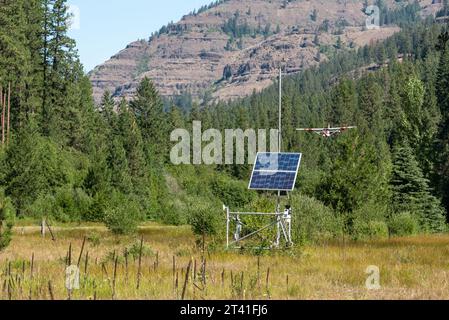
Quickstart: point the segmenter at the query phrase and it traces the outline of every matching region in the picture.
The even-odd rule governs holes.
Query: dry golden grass
[[[449,235],[427,236],[362,243],[334,243],[318,246],[306,246],[286,252],[275,252],[259,257],[247,253],[229,252],[219,250],[206,254],[205,284],[201,270],[201,250],[195,248],[195,240],[188,227],[168,227],[156,225],[147,225],[140,230],[140,235],[135,237],[115,237],[100,226],[56,228],[57,241],[41,237],[38,228],[28,227],[17,227],[10,247],[0,254],[0,299],[52,299],[67,299],[69,295],[65,287],[65,273],[68,248],[72,245],[72,264],[77,264],[84,237],[88,238],[81,261],[80,289],[71,293],[71,299],[181,299],[189,261],[196,261],[196,271],[193,262],[185,293],[185,299],[449,299]],[[129,257],[127,272],[123,249],[137,243],[143,235],[145,245],[154,253],[142,257],[140,288],[137,290],[138,257]],[[365,283],[368,276],[365,271],[369,265],[377,265],[381,271],[381,289],[376,291],[366,290]],[[117,259],[116,277],[114,282],[114,255]],[[34,253],[33,275],[31,273],[31,258]],[[89,257],[86,270],[86,255],[88,251]],[[173,259],[175,259],[175,268],[173,273]]]

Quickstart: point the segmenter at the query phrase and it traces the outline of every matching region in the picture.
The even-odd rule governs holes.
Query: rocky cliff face
[[[95,68],[90,74],[96,101],[99,102],[104,91],[108,90],[117,97],[123,96],[132,97],[141,78],[148,77],[152,79],[163,96],[190,94],[197,99],[216,99],[228,100],[244,96],[269,86],[278,73],[277,69],[282,63],[287,73],[296,73],[324,61],[332,52],[360,46],[389,37],[400,29],[394,26],[384,27],[377,30],[366,30],[365,23],[367,16],[363,13],[365,0],[222,0],[207,10],[185,16],[181,21],[163,28],[161,32],[147,40],[143,40],[132,43],[105,63]],[[434,13],[442,4],[433,4],[434,0],[421,0],[424,15]],[[403,5],[408,1],[384,0],[391,8]]]

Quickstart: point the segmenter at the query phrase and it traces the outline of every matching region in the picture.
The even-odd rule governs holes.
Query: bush
[[[188,220],[187,215],[187,211],[188,211],[186,203],[184,203],[182,199],[175,198],[168,200],[166,200],[162,210],[162,215],[159,219],[165,224],[177,226],[187,224]]]
[[[104,222],[105,218],[105,214],[108,208],[108,201],[109,196],[104,192],[98,192],[93,198],[90,206],[88,210],[85,210],[87,211],[83,213],[83,220],[89,222]]]
[[[56,208],[55,212],[61,212],[64,220],[75,221],[81,221],[85,212],[88,212],[92,202],[92,200],[83,190],[79,189],[74,189],[68,185],[57,190],[55,197],[55,202]],[[58,217],[54,217],[60,220]]]
[[[48,194],[40,194],[34,202],[25,209],[26,214],[36,218],[48,217],[60,222],[65,222],[82,221],[90,210],[92,204],[92,200],[82,189],[74,189],[68,185],[57,189],[55,196]]]
[[[355,220],[372,221],[386,221],[387,211],[387,206],[382,204],[370,202],[367,202],[358,209],[353,212],[352,216]]]
[[[419,223],[417,219],[412,214],[405,212],[394,215],[390,218],[388,224],[391,235],[402,237],[403,236],[416,235],[419,231]]]
[[[70,186],[66,186],[57,190],[55,198],[56,202],[56,206],[72,221],[81,221],[82,217],[85,212],[89,211],[89,207],[91,206],[92,200],[83,190],[79,189],[74,189]]]
[[[239,216],[244,225],[242,230],[241,237],[243,237],[264,227],[272,222],[273,217],[261,216]],[[260,196],[253,201],[248,209],[243,211],[264,212],[274,212],[275,210],[276,199],[274,197]],[[273,228],[269,228],[264,230],[258,234],[262,239],[275,239],[276,232]],[[266,247],[272,244],[267,240]],[[236,225],[234,224],[230,227],[232,228]],[[260,239],[256,240],[259,241]]]
[[[36,135],[27,133],[17,139],[18,143],[14,143],[8,150],[5,166],[10,170],[7,173],[9,182],[6,188],[6,193],[13,199],[16,206],[20,211],[32,206],[39,196],[47,194],[54,195],[57,189],[66,185],[73,185],[76,179],[76,170],[70,160],[72,155],[65,151],[56,143],[47,138],[43,138]]]
[[[353,221],[353,228],[352,233],[355,240],[372,240],[379,239],[388,238],[389,232],[388,225],[383,221],[366,221],[362,219],[357,219]]]
[[[332,209],[326,206],[316,199],[301,195],[292,196],[293,220],[292,230],[295,241],[304,242],[317,242],[323,240],[329,240],[342,235],[343,229],[343,219],[334,213]]]
[[[145,217],[141,213],[141,209],[136,200],[131,197],[118,192],[114,191],[111,196],[109,205],[105,215],[104,221],[107,227],[115,234],[132,234],[137,232],[138,225]]]
[[[222,209],[217,206],[214,206],[209,203],[200,200],[190,204],[189,209],[189,223],[192,227],[194,234],[199,236],[203,235],[210,236],[217,236],[223,228],[222,225],[224,225],[224,221],[220,215]]]
[[[29,215],[35,218],[39,218],[39,219],[43,217],[50,216],[54,217],[55,216],[56,205],[56,201],[54,197],[52,195],[48,194],[40,194],[34,202],[26,210],[27,215]]]
[[[15,209],[10,198],[4,196],[4,191],[0,189],[0,251],[7,247],[9,245],[11,238],[11,233],[13,225],[15,214]]]
[[[236,181],[226,177],[221,176],[214,179],[211,185],[212,190],[214,195],[215,196],[226,205],[236,209],[243,208],[254,200],[254,192],[248,191],[248,187],[246,183],[240,181]]]
[[[141,247],[141,241],[136,241],[131,245],[126,248],[125,249],[123,254],[126,254],[135,260],[138,259],[141,251],[140,249]],[[153,257],[156,255],[153,251],[150,246],[144,243],[142,247],[142,257]]]
[[[100,234],[93,232],[95,233],[92,233],[87,236],[87,240],[93,247],[97,247],[99,246],[101,242],[101,238]]]

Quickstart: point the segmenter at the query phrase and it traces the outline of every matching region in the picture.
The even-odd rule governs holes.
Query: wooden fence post
[[[143,245],[144,239],[142,235],[140,246],[139,255],[138,271],[137,278],[137,289],[141,288],[140,287],[141,271],[142,257]]]

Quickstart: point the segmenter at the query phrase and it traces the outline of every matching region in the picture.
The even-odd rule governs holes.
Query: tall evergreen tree
[[[145,160],[144,145],[140,129],[137,123],[137,121],[134,115],[127,106],[125,101],[122,101],[120,106],[119,121],[119,130],[122,138],[124,150],[125,150],[128,163],[128,168],[133,186],[133,193],[142,195],[146,194],[148,180],[148,169]]]
[[[73,85],[79,82],[83,75],[83,69],[77,61],[77,54],[75,50],[75,42],[67,35],[69,27],[70,14],[69,16],[66,0],[45,0],[46,7],[44,8],[45,12],[44,33],[44,68],[43,115],[42,124],[44,129],[43,132],[47,135],[65,139],[67,135],[71,113],[72,113],[81,106],[75,105],[66,99],[70,97],[70,91]]]
[[[111,187],[119,191],[124,194],[128,194],[132,193],[132,184],[131,179],[129,173],[128,161],[126,157],[126,153],[120,136],[112,136],[109,147],[108,166],[111,171]]]
[[[329,107],[329,112],[332,114],[328,117],[328,121],[338,125],[343,124],[349,125],[353,121],[357,106],[356,94],[354,85],[353,81],[348,80],[344,78],[333,91],[333,98],[332,103]]]
[[[405,142],[403,145],[395,146],[393,152],[393,172],[391,180],[391,184],[393,193],[393,207],[396,212],[409,212],[415,215],[419,220],[423,230],[431,232],[440,232],[445,230],[445,221],[444,212],[439,201],[430,193],[429,182],[424,176],[410,146]]]
[[[0,8],[0,84],[4,89],[11,82],[13,95],[12,99],[13,119],[13,129],[19,125],[19,119],[22,119],[28,111],[29,107],[27,103],[28,88],[32,82],[31,71],[31,55],[27,40],[27,18],[25,8],[26,1],[22,0],[8,0],[1,3]]]
[[[440,191],[442,195],[444,205],[449,213],[449,90],[448,92],[449,84],[449,43],[447,43],[441,55],[438,72],[438,77],[436,86],[436,90],[439,106],[441,111],[442,119],[438,135],[438,140],[436,149],[438,157],[437,162],[437,173],[440,178]]]
[[[135,99],[131,101],[130,106],[134,113],[140,128],[146,149],[146,155],[148,160],[163,159],[168,156],[168,145],[169,140],[167,120],[164,110],[164,106],[160,97],[152,81],[145,77],[139,85]]]
[[[332,167],[322,182],[317,191],[317,196],[327,204],[332,206],[337,212],[344,213],[350,213],[361,208],[365,205],[370,204],[376,204],[380,207],[388,200],[389,196],[388,186],[389,160],[388,153],[379,155],[380,150],[377,149],[374,142],[374,136],[367,130],[361,133],[355,132],[342,137],[337,141],[333,141],[334,144],[329,151],[332,156]]]

